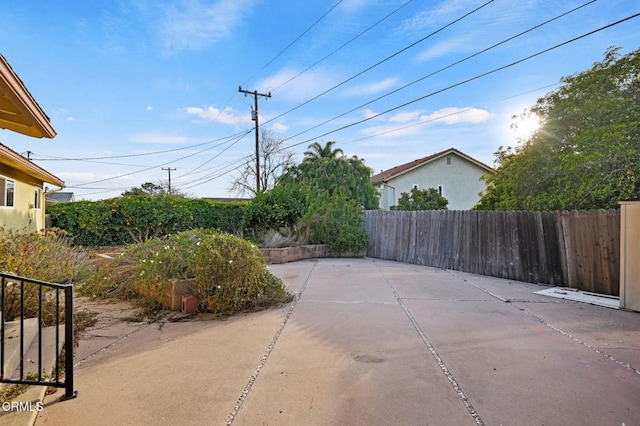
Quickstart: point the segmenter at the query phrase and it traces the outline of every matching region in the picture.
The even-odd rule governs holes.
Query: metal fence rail
[[[64,400],[73,398],[78,394],[74,391],[73,356],[73,286],[46,282],[4,273],[0,273],[0,305],[2,314],[0,318],[0,383],[50,386],[65,389]],[[19,338],[18,349],[19,362],[16,370],[6,371],[12,366],[4,365],[10,356],[8,352],[9,340]],[[43,340],[45,326],[52,326],[54,330],[54,354],[44,352],[46,342]],[[28,331],[25,322],[31,319],[37,320],[35,342],[27,340]],[[60,327],[64,326],[63,336],[64,352],[64,368],[61,364],[60,352],[61,342]],[[8,326],[17,324],[19,333],[8,336]],[[43,359],[47,355],[54,358],[54,365],[45,365]],[[35,359],[25,357],[30,347],[36,350]],[[37,372],[27,372],[37,366]],[[50,375],[44,371],[51,368]]]

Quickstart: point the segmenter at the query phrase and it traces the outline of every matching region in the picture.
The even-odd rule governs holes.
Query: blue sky
[[[31,138],[0,129],[0,141],[20,153],[31,151],[34,162],[64,180],[79,200],[115,197],[130,187],[168,179],[166,168],[172,168],[172,185],[195,197],[235,196],[228,189],[240,166],[254,154],[255,145],[251,115],[252,98],[238,93],[238,88],[271,93],[272,98],[259,100],[261,125],[296,153],[298,161],[309,143],[334,140],[345,153],[363,158],[376,172],[452,147],[492,166],[497,147],[516,144],[518,135],[510,128],[512,115],[518,114],[558,84],[561,77],[583,71],[602,58],[608,46],[619,46],[624,53],[640,48],[640,17],[630,20],[483,77],[479,76],[640,12],[638,0],[600,0],[458,64],[455,63],[581,5],[589,1],[511,0],[479,1],[336,0],[318,1],[269,0],[119,0],[94,2],[33,0],[26,2],[7,2],[0,13],[0,50],[49,117],[58,134],[53,140]]]

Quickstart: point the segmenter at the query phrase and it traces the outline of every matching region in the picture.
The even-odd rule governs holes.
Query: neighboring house
[[[414,188],[423,189],[434,188],[448,200],[448,210],[469,210],[480,200],[479,194],[486,189],[485,183],[480,179],[482,175],[495,172],[492,168],[477,160],[453,148],[407,163],[392,168],[372,176],[371,181],[380,193],[379,208],[388,210],[397,203],[402,193],[409,193]]]
[[[51,192],[45,194],[46,203],[47,205],[52,204],[62,203],[69,202],[75,202],[75,196],[73,192]]]
[[[36,165],[26,158],[0,143],[0,226],[26,232],[37,232],[44,228],[45,223],[44,192],[44,183],[62,187],[66,186],[62,180]],[[0,127],[28,136],[40,138],[53,138],[56,134],[49,119],[36,102],[2,55],[0,55]]]

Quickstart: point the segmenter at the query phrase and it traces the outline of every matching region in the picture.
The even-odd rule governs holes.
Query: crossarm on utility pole
[[[169,167],[167,168],[162,168],[162,170],[167,170],[168,172],[168,191],[170,195],[172,193],[171,182],[171,171],[174,170],[175,172],[176,168],[173,168]]]
[[[260,163],[259,140],[259,130],[258,97],[261,96],[267,98],[271,98],[271,93],[269,92],[265,94],[259,93],[255,90],[252,92],[247,90],[243,90],[240,85],[238,89],[240,93],[244,93],[246,97],[246,95],[253,95],[254,99],[254,108],[252,116],[252,120],[255,121],[255,134],[256,176],[256,195],[261,192],[260,185]]]

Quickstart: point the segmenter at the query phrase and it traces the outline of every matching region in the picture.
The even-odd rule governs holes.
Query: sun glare
[[[527,140],[538,130],[540,126],[540,122],[538,116],[531,114],[526,117],[519,117],[512,122],[511,128],[515,135],[518,141],[523,140]]]

